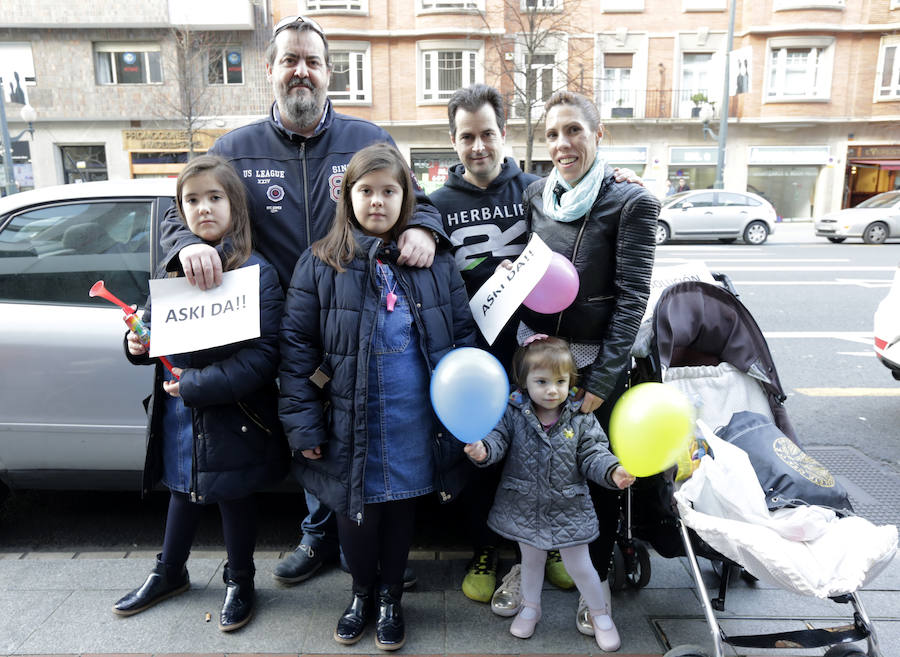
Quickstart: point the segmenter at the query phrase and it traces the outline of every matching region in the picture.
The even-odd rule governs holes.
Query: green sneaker
[[[545,573],[548,580],[555,586],[565,590],[573,588],[575,584],[571,577],[567,572],[562,562],[561,556],[559,550],[550,550],[547,554],[547,558],[545,566]]]
[[[477,552],[469,563],[466,574],[462,583],[462,591],[466,597],[474,601],[485,603],[490,602],[496,586],[496,576],[498,557],[496,549],[491,546],[486,546]]]

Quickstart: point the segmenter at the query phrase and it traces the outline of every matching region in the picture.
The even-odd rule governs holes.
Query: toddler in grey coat
[[[520,638],[530,638],[541,615],[540,598],[547,550],[559,549],[565,567],[588,604],[598,646],[605,651],[617,650],[621,642],[610,615],[599,577],[590,560],[587,545],[599,535],[598,524],[588,490],[587,478],[611,489],[628,487],[635,481],[609,450],[606,436],[594,414],[580,412],[580,402],[570,390],[576,381],[577,370],[567,342],[537,333],[518,350],[513,360],[513,377],[520,389],[512,393],[504,416],[492,432],[482,440],[467,445],[465,451],[472,461],[481,466],[497,463],[506,457],[502,476],[488,520],[489,526],[500,535],[518,542],[522,556],[521,574],[522,604],[510,628],[512,634]]]

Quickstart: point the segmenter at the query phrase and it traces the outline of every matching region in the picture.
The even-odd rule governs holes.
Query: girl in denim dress
[[[301,484],[335,512],[340,543],[353,579],[353,595],[334,632],[335,641],[345,645],[358,642],[371,619],[375,617],[375,645],[381,650],[397,650],[406,640],[401,608],[402,580],[414,527],[415,498],[436,491],[445,502],[455,498],[464,478],[462,446],[436,421],[429,398],[430,375],[438,360],[452,348],[474,344],[474,327],[463,282],[448,251],[438,251],[429,269],[400,266],[397,240],[412,213],[415,192],[409,170],[395,146],[377,143],[358,152],[349,163],[342,182],[335,221],[327,236],[313,244],[297,263],[288,291],[280,335],[282,357],[280,414],[293,454],[293,469]]]

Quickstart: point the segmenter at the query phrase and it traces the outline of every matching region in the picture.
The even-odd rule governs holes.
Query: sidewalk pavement
[[[218,631],[216,621],[223,597],[222,568],[226,557],[220,550],[195,550],[188,563],[192,584],[190,591],[132,617],[117,617],[110,611],[114,600],[142,583],[154,563],[154,552],[0,553],[0,653],[11,655],[231,655],[384,654],[375,649],[371,628],[356,646],[342,647],[332,640],[333,629],[350,596],[351,577],[334,567],[299,585],[283,588],[270,575],[281,554],[258,551],[256,581],[258,600],[255,618],[245,628],[229,634]],[[578,592],[558,590],[546,583],[542,601],[543,616],[532,639],[522,641],[508,634],[509,620],[492,614],[488,605],[471,602],[459,590],[467,556],[461,553],[418,551],[410,556],[419,581],[403,598],[408,640],[399,655],[602,655],[593,639],[579,634],[574,626]],[[622,637],[621,657],[658,657],[677,644],[696,644],[713,654],[711,636],[685,558],[665,559],[651,552],[651,577],[647,588],[613,593],[613,615]],[[726,597],[726,611],[717,614],[723,630],[730,634],[748,634],[853,623],[851,606],[806,597],[736,578]],[[874,624],[884,657],[900,656],[900,560],[896,560],[859,596]],[[737,651],[726,645],[726,655],[822,655],[824,650]],[[701,559],[701,569],[714,596],[718,581],[708,562]],[[501,561],[501,575],[511,566],[510,558]]]

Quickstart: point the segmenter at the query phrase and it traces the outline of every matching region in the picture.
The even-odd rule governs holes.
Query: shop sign
[[[670,152],[669,165],[716,165],[718,153],[717,148],[713,147],[703,148],[679,147],[671,147]]]
[[[190,151],[187,132],[183,130],[152,129],[131,129],[123,131],[123,148],[127,151]],[[228,130],[203,130],[194,132],[194,151],[206,151],[212,146],[216,138],[226,133]]]
[[[789,147],[773,146],[751,146],[748,162],[749,165],[800,165],[804,164],[821,165],[827,164],[829,160],[829,149],[827,145],[819,146],[793,146]]]
[[[848,146],[848,158],[875,159],[900,159],[900,145],[882,145],[878,146]]]

